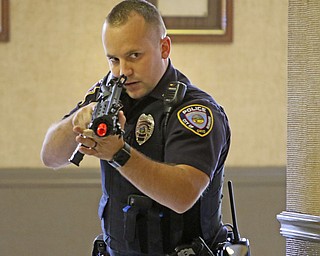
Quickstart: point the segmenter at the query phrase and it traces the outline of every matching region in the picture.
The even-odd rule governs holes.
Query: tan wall
[[[44,135],[49,125],[61,117],[81,99],[88,87],[103,76],[107,71],[107,66],[100,40],[101,25],[109,8],[119,1],[84,0],[62,1],[10,0],[11,21],[10,42],[0,44],[0,84],[1,88],[0,101],[2,130],[0,140],[0,167],[41,167],[42,163],[39,159],[39,153]],[[256,1],[252,0],[236,0],[234,4],[234,43],[222,44],[173,44],[172,58],[174,65],[188,75],[195,84],[212,94],[225,108],[229,116],[233,131],[232,146],[228,162],[228,166],[284,166],[286,162],[286,60],[287,34],[287,0]],[[97,166],[97,161],[88,158],[84,163],[85,166]]]

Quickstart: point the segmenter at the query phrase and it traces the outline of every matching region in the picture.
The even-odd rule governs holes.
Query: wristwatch
[[[129,144],[125,142],[124,146],[114,155],[112,160],[108,161],[108,162],[112,167],[116,168],[121,167],[129,160],[131,156],[130,149],[131,148]]]

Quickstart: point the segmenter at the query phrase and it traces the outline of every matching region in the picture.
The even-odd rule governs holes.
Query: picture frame
[[[0,0],[0,42],[5,42],[9,41],[9,0]]]
[[[173,0],[147,0],[156,6],[160,12],[166,25],[168,34],[173,42],[189,42],[193,43],[206,42],[232,42],[233,38],[233,0],[175,0],[177,5],[181,6],[181,8],[171,8]]]

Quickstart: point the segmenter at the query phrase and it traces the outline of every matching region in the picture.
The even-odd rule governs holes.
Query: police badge
[[[154,119],[150,114],[146,115],[147,114],[142,114],[139,118],[136,125],[136,131],[135,129],[136,139],[137,143],[141,146],[143,144],[150,138],[154,130]]]

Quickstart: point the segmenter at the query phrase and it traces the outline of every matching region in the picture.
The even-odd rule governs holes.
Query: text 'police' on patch
[[[202,137],[206,136],[211,131],[213,126],[214,120],[211,110],[207,107],[199,104],[192,104],[194,105],[189,105],[185,107],[178,111],[177,115],[179,120],[182,125],[191,131],[198,135]]]

